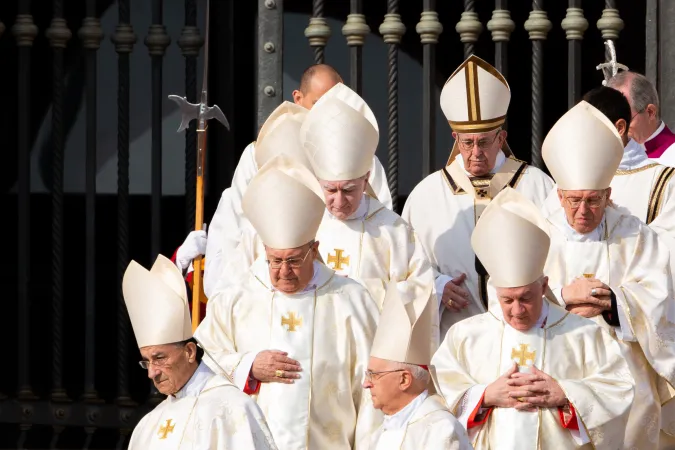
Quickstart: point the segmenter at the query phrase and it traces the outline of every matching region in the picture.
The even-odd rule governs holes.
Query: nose
[[[518,302],[514,302],[512,309],[512,314],[514,315],[518,315],[522,314],[525,310],[525,309],[522,304],[521,304]]]
[[[280,269],[281,274],[284,276],[290,275],[292,273],[292,269],[289,263],[284,261]]]
[[[149,365],[148,368],[148,377],[149,379],[154,380],[161,372],[159,369],[152,365]]]
[[[362,384],[363,388],[366,389],[370,389],[373,385],[371,381],[367,379],[365,379]]]

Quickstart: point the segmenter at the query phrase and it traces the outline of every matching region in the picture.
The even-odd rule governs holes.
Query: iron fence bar
[[[387,14],[385,14],[383,23],[379,26],[379,30],[383,37],[384,42],[388,45],[388,154],[389,158],[387,176],[393,203],[393,210],[398,211],[398,171],[399,149],[398,116],[398,58],[399,46],[406,29],[398,13],[398,0],[388,0],[387,7]]]
[[[510,12],[508,9],[508,0],[495,0],[495,7],[491,18],[486,27],[492,32],[492,39],[495,43],[495,67],[504,77],[508,79],[508,45],[511,33],[515,30],[515,23],[511,18]]]
[[[548,20],[546,12],[542,10],[543,0],[534,0],[532,3],[532,9],[528,19],[525,23],[525,28],[529,33],[529,37],[532,42],[532,91],[531,95],[532,109],[531,162],[535,167],[542,169],[545,167],[541,154],[541,146],[543,138],[543,42],[552,27],[552,23]]]
[[[435,149],[436,141],[435,137],[436,129],[435,125],[436,119],[436,101],[435,84],[436,62],[436,47],[439,35],[443,32],[443,27],[438,19],[435,0],[424,0],[422,16],[416,27],[416,31],[420,36],[423,47],[423,70],[422,99],[423,103],[422,112],[422,174],[423,178],[435,171]]]
[[[283,0],[258,0],[257,71],[258,88],[256,93],[257,113],[257,121],[256,134],[271,112],[282,102],[283,93]],[[307,35],[307,29],[304,34]]]
[[[581,96],[581,61],[582,41],[585,30],[588,28],[588,21],[584,18],[581,0],[569,0],[569,5],[565,19],[561,23],[562,28],[566,31],[566,37],[568,41],[568,108],[572,108],[577,102]]]
[[[180,37],[177,43],[180,48],[185,59],[185,88],[187,101],[191,103],[197,103],[197,59],[204,40],[200,35],[197,26],[197,8],[195,0],[185,0],[185,23]],[[185,138],[185,192],[186,214],[186,231],[194,230],[196,202],[196,121],[191,121],[187,130]]]
[[[129,321],[122,291],[122,282],[125,271],[130,259],[129,252],[129,153],[130,139],[129,135],[130,117],[130,55],[137,40],[136,36],[130,22],[129,0],[119,0],[118,4],[119,18],[115,33],[111,37],[118,55],[118,83],[117,100],[118,112],[117,145],[118,164],[117,171],[117,324],[117,405],[130,406],[134,405],[129,394],[128,360],[129,332]]]
[[[362,0],[350,0],[350,13],[342,30],[343,35],[346,36],[348,46],[350,47],[350,87],[361,96],[362,90],[362,52],[366,36],[370,33],[370,29],[367,24],[365,15],[362,14]]]
[[[93,402],[99,400],[95,387],[95,366],[96,348],[95,307],[96,301],[95,278],[95,214],[97,157],[97,54],[103,35],[99,20],[96,16],[96,0],[86,0],[86,16],[80,29],[78,35],[86,52],[85,72],[86,86],[86,139],[85,186],[85,238],[86,242],[85,261],[85,357],[84,401]]]
[[[659,84],[659,78],[658,74],[659,70],[659,37],[660,19],[659,0],[646,0],[645,34],[645,75],[660,93]]]
[[[312,44],[312,40],[310,38],[310,45],[314,46],[315,58],[315,63],[320,64],[324,63],[324,51],[330,32],[326,21],[323,17],[324,9],[324,0],[313,0],[313,6],[312,17],[310,20],[310,27],[314,24],[317,26],[313,28],[318,32],[317,39],[315,41],[315,45]],[[323,34],[328,29],[328,34],[324,37]],[[325,37],[325,40],[321,38]]]
[[[19,355],[18,374],[19,388],[18,397],[22,400],[30,400],[35,399],[31,386],[30,373],[30,335],[29,331],[30,303],[29,278],[30,262],[30,113],[30,94],[31,48],[38,31],[30,14],[30,0],[18,0],[18,13],[12,32],[16,39],[18,48],[18,184],[18,290],[19,311],[18,336]],[[25,438],[24,433],[28,431],[29,426],[20,436],[19,449],[23,444],[20,439]]]
[[[605,0],[605,9],[603,9],[601,18],[597,22],[597,28],[601,31],[603,40],[610,40],[614,41],[618,40],[620,32],[624,27],[624,23],[619,14],[619,11],[616,7],[616,0]],[[609,50],[606,46],[605,51],[605,61],[611,61],[611,55]]]
[[[464,11],[461,15],[461,17],[455,28],[460,35],[460,39],[464,46],[464,55],[465,59],[474,53],[474,45],[482,31],[482,25],[479,20],[478,15],[474,10],[474,0],[464,0]]]
[[[53,51],[53,94],[52,117],[52,247],[52,370],[52,390],[51,397],[53,401],[67,401],[68,397],[63,386],[63,350],[63,258],[64,254],[63,241],[64,237],[63,226],[64,215],[63,200],[64,149],[65,137],[63,116],[64,96],[64,53],[67,43],[72,35],[63,16],[63,0],[55,0],[53,4],[53,17],[50,27],[45,31]],[[55,429],[54,442],[55,446],[59,433]]]
[[[152,138],[151,175],[151,261],[154,261],[161,250],[161,207],[162,185],[162,83],[163,76],[162,69],[165,51],[171,41],[163,22],[163,0],[152,0],[152,22],[144,43],[148,47],[151,58],[151,89],[152,95],[151,104],[151,134]]]

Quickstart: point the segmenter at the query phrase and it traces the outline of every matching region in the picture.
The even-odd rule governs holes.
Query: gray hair
[[[421,385],[422,384],[426,386],[430,381],[430,375],[428,371],[417,365],[410,364],[406,363],[396,362],[392,362],[393,370],[405,370],[409,371],[412,375],[413,379]]]
[[[608,81],[607,86],[615,89],[629,85],[630,89],[631,106],[638,113],[644,112],[648,105],[652,104],[656,106],[656,118],[660,120],[660,114],[659,97],[656,89],[649,79],[643,75],[635,72],[627,71],[621,71]]]

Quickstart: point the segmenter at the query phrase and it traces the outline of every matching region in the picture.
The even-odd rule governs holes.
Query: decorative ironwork
[[[258,81],[256,94],[257,104],[257,131],[271,113],[282,101],[283,85],[283,2],[279,0],[258,0],[258,40],[259,44],[257,49],[258,55]],[[307,35],[307,29],[304,34]],[[310,46],[312,41],[310,37]]]
[[[420,36],[423,47],[423,81],[422,98],[423,102],[422,123],[423,150],[422,155],[422,173],[424,178],[435,170],[435,136],[436,104],[435,79],[436,71],[435,46],[438,42],[439,37],[443,30],[443,26],[438,19],[438,15],[435,10],[435,0],[424,0],[424,8],[420,20],[416,26],[416,31]]]
[[[493,11],[491,20],[487,24],[488,31],[491,31],[492,39],[495,43],[495,67],[508,79],[508,55],[507,48],[511,34],[515,29],[515,23],[511,18],[510,12],[507,8],[507,0],[496,0],[495,5],[495,10]]]
[[[400,18],[398,11],[398,0],[388,0],[388,13],[385,15],[384,20],[379,29],[384,41],[388,46],[388,151],[389,159],[387,175],[393,202],[393,210],[396,211],[398,203],[398,153],[399,149],[398,130],[398,47],[404,34],[406,29]]]
[[[72,35],[63,16],[63,0],[55,0],[53,5],[54,15],[50,26],[45,33],[53,50],[53,96],[52,119],[52,277],[52,366],[53,373],[51,397],[53,401],[67,401],[68,397],[63,386],[63,284],[63,268],[64,264],[63,231],[64,212],[63,199],[64,147],[65,139],[63,115],[64,97],[64,50]],[[54,434],[57,441],[58,434]]]
[[[326,20],[323,16],[324,6],[324,0],[313,0],[313,10],[309,25],[304,32],[305,36],[308,38],[310,46],[314,47],[315,55],[315,64],[322,64],[324,61],[324,49],[331,34],[331,31]]]
[[[365,37],[370,33],[370,29],[366,22],[366,16],[361,14],[362,6],[361,0],[351,0],[350,5],[350,13],[345,24],[342,28],[342,34],[346,37],[348,46],[350,47],[350,87],[360,95],[362,92],[362,48],[365,42]]]
[[[461,42],[464,43],[464,57],[467,58],[474,53],[474,44],[478,39],[482,31],[483,26],[479,19],[478,15],[474,10],[474,0],[464,0],[464,11],[461,15],[461,19],[457,24],[455,28],[460,35]]]
[[[545,167],[541,154],[541,146],[543,139],[543,103],[542,99],[543,91],[543,42],[546,38],[548,33],[553,26],[547,16],[546,12],[542,10],[543,0],[534,0],[532,3],[532,10],[524,26],[529,33],[530,40],[532,41],[532,124],[531,147],[531,164],[541,169]]]
[[[614,41],[618,39],[620,32],[624,27],[624,22],[620,17],[618,9],[616,9],[616,4],[615,0],[605,0],[605,9],[603,10],[601,18],[597,22],[597,27],[602,33],[603,40],[610,40]],[[605,60],[610,62],[611,58],[610,50],[606,47],[605,56]]]
[[[561,27],[566,31],[566,37],[568,41],[568,108],[574,106],[581,96],[581,46],[584,34],[587,29],[589,24],[583,14],[583,10],[581,7],[581,0],[569,0],[569,5],[566,16],[561,23]]]

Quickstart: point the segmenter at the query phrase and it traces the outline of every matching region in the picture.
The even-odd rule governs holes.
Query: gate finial
[[[626,71],[630,69],[626,66],[617,62],[616,51],[612,40],[605,40],[604,45],[608,48],[610,55],[610,60],[604,63],[600,64],[596,66],[596,70],[603,70],[604,79],[601,85],[606,86],[609,79],[610,79],[618,73],[620,69]]]

